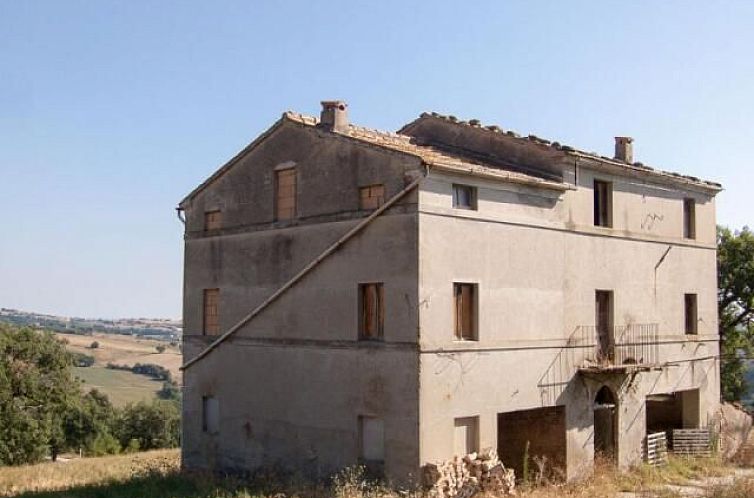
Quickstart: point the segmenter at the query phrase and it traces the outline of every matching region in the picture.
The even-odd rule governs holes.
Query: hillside
[[[80,335],[56,333],[56,337],[64,342],[68,350],[75,353],[80,353],[94,357],[94,365],[90,367],[75,367],[75,375],[83,381],[82,390],[87,391],[94,388],[106,393],[115,406],[122,406],[130,402],[147,401],[154,398],[163,384],[146,376],[127,371],[105,368],[110,364],[133,366],[137,363],[159,365],[170,371],[172,378],[180,384],[181,380],[180,366],[182,359],[180,348],[160,340],[141,338],[135,336],[97,333],[90,335]],[[165,351],[161,353],[156,352],[158,346],[165,347]],[[99,343],[97,348],[90,348],[93,342]]]

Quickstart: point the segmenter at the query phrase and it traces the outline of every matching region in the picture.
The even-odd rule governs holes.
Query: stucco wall
[[[189,468],[247,470],[274,465],[320,478],[358,461],[358,416],[374,416],[384,418],[386,474],[404,479],[418,471],[417,236],[415,191],[373,222],[212,353],[185,371],[183,446],[183,464]],[[226,331],[370,213],[358,209],[358,187],[383,182],[388,199],[405,187],[404,173],[416,168],[417,161],[407,156],[352,144],[349,140],[288,124],[201,193],[188,205],[184,288],[185,360],[192,358],[214,338],[202,336],[202,289],[220,288],[220,332]],[[383,282],[385,291],[385,341],[368,343],[357,340],[358,290],[359,282]],[[273,167],[294,160],[298,173],[298,219],[287,222],[274,222],[272,209]],[[220,432],[215,435],[202,432],[202,396],[215,396],[220,405]],[[218,208],[223,212],[223,228],[210,234],[202,233],[204,210]]]
[[[420,422],[422,463],[452,457],[452,418],[480,415],[480,447],[496,445],[496,413],[560,404],[567,406],[569,476],[576,476],[592,459],[592,401],[600,385],[575,377],[563,390],[542,389],[551,370],[576,371],[558,364],[565,341],[580,326],[595,325],[595,289],[614,290],[614,325],[657,323],[661,341],[660,360],[680,362],[659,372],[637,374],[632,391],[626,391],[620,421],[628,442],[619,449],[620,464],[627,465],[639,458],[645,427],[643,400],[647,394],[699,389],[704,413],[697,418],[703,421],[717,410],[719,371],[714,359],[688,363],[689,359],[717,356],[716,274],[714,240],[714,208],[711,199],[697,207],[697,242],[682,239],[682,193],[654,198],[655,186],[645,190],[636,185],[624,189],[619,178],[606,178],[614,182],[614,229],[592,227],[592,179],[582,170],[579,189],[557,194],[432,173],[421,188],[419,213],[421,368]],[[478,284],[479,341],[458,342],[453,336],[452,282],[469,282]],[[451,205],[451,184],[457,182],[478,187],[478,211],[456,210]],[[684,293],[698,293],[698,336],[684,336]],[[650,210],[663,222],[642,229],[640,222]]]

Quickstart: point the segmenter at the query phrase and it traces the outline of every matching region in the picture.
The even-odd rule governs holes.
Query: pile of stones
[[[423,480],[431,498],[469,498],[480,492],[489,492],[497,495],[514,494],[515,478],[513,469],[506,469],[500,461],[495,449],[489,449],[479,453],[473,453],[444,462],[428,464],[423,467]]]

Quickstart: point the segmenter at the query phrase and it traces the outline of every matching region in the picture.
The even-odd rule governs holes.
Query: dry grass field
[[[137,363],[148,363],[160,365],[169,370],[176,381],[180,383],[181,377],[179,369],[182,359],[180,350],[166,342],[123,335],[105,334],[95,334],[91,336],[66,334],[59,334],[55,336],[66,342],[66,347],[69,351],[86,354],[94,357],[96,363],[91,367],[74,367],[74,374],[83,381],[81,390],[86,391],[95,388],[106,394],[115,406],[122,406],[130,402],[149,401],[155,397],[162,384],[148,377],[121,370],[106,369],[108,363],[132,366]],[[156,348],[160,345],[166,346],[164,353],[158,353]],[[89,347],[95,341],[99,343],[99,347],[94,349]]]
[[[17,467],[0,468],[0,495],[28,498],[180,498],[427,498],[422,492],[392,491],[378,485],[367,483],[354,471],[345,472],[328,485],[312,485],[296,479],[282,480],[275,476],[267,475],[251,480],[195,474],[180,474],[179,450],[160,450],[129,455],[84,459]],[[607,498],[611,497],[654,498],[677,498],[687,496],[707,498],[741,498],[754,496],[754,481],[749,478],[733,479],[733,473],[739,470],[725,465],[714,459],[693,461],[672,459],[669,466],[660,470],[642,468],[623,474],[603,465],[593,476],[581,482],[562,485],[543,483],[518,490],[517,495],[523,498]],[[718,484],[677,489],[668,485],[708,482],[717,479]],[[490,495],[474,495],[478,498],[494,498]]]

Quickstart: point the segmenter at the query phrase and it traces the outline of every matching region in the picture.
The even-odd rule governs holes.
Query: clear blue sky
[[[754,222],[752,148],[754,133],[754,2],[626,1],[560,2],[424,2],[76,1],[0,1],[0,207],[4,213],[0,241],[0,306],[80,316],[181,316],[182,228],[173,209],[182,197],[289,108],[316,115],[321,99],[341,98],[348,101],[353,122],[392,131],[427,109],[470,118],[611,155],[614,135],[633,135],[637,161],[722,182],[726,190],[718,196],[718,222],[737,228]]]

